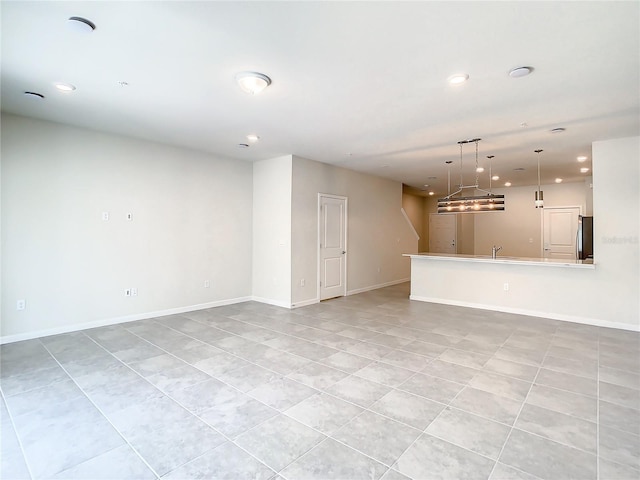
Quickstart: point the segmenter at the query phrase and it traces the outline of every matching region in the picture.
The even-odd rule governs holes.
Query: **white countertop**
[[[579,260],[559,259],[539,258],[517,257],[502,256],[498,255],[495,259],[489,255],[477,255],[455,254],[433,253],[418,253],[416,254],[403,254],[416,260],[417,259],[442,260],[449,261],[472,262],[517,265],[529,265],[559,267],[568,267],[594,269],[595,266],[592,260]]]

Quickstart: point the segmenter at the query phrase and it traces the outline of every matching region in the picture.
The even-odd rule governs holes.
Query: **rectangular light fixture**
[[[461,197],[446,197],[438,200],[437,213],[473,213],[486,212],[505,211],[505,206],[504,195],[500,195],[488,194],[489,195]]]

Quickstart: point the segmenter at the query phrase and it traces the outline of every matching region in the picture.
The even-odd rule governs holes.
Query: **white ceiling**
[[[591,142],[640,134],[640,2],[177,2],[56,2],[3,1],[1,5],[1,99],[3,111],[201,150],[236,159],[253,161],[292,154],[393,179],[418,188],[429,183],[437,193],[447,193],[445,160],[452,160],[454,183],[459,177],[459,140],[480,137],[480,161],[486,166],[486,155],[495,155],[492,171],[515,186],[536,183],[535,148],[545,149],[541,156],[543,184],[561,176],[565,182],[582,180],[576,156],[591,155]],[[234,82],[235,73],[250,70],[268,74],[274,83],[258,96],[246,95]],[[85,36],[72,31],[66,23],[69,16],[82,16],[96,23],[96,31]],[[525,65],[535,67],[533,74],[516,80],[507,76],[511,68]],[[458,71],[470,74],[470,80],[461,86],[449,86],[447,78]],[[236,148],[251,133],[259,134],[261,141],[247,149]],[[53,87],[56,81],[72,83],[78,88],[72,93],[60,93]],[[473,144],[464,149],[464,167],[474,164]],[[23,91],[36,91],[46,96],[42,101],[24,96]],[[555,127],[566,127],[565,133],[549,133]],[[473,174],[465,170],[465,183],[471,183]],[[489,186],[485,173],[480,186]]]

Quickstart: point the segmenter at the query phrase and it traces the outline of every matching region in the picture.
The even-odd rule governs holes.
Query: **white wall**
[[[107,323],[125,318],[139,318],[170,310],[185,310],[251,297],[252,195],[252,167],[250,163],[229,160],[198,152],[9,115],[2,115],[2,320],[0,333],[5,340],[75,329],[90,323]],[[125,298],[124,290],[131,287],[138,288],[138,297]],[[27,308],[21,312],[16,310],[17,299],[25,299]],[[109,212],[110,220],[102,221],[101,212]],[[133,221],[124,220],[127,212],[133,213]],[[204,288],[205,279],[211,282],[211,288]]]
[[[527,266],[414,259],[412,266],[412,298],[437,302],[479,307],[640,331],[640,221],[640,136],[593,143],[593,183],[594,243],[595,269],[585,269],[539,266]],[[504,282],[511,284],[508,293],[503,290]]]
[[[292,191],[292,155],[253,163],[253,294],[255,299],[263,302],[287,307],[291,307],[291,275]]]
[[[296,305],[317,301],[317,293],[318,193],[332,194],[348,197],[347,292],[353,293],[407,280],[410,275],[410,261],[401,254],[417,252],[417,239],[401,212],[402,202],[402,184],[392,181],[293,156],[292,221],[292,303]],[[305,287],[299,285],[301,277],[305,279]]]

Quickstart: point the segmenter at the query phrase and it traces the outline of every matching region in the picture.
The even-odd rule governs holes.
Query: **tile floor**
[[[292,310],[255,303],[245,303],[10,344],[1,347],[2,479],[42,478],[75,479],[340,479],[614,479],[640,479],[640,335],[633,333],[515,315],[408,301],[408,283]]]

